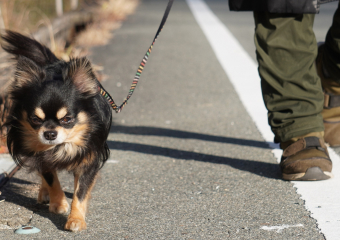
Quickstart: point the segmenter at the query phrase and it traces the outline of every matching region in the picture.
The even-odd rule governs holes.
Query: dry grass
[[[79,46],[87,47],[101,45],[106,45],[108,42],[113,36],[113,35],[112,31],[120,27],[122,23],[116,22],[110,22],[101,20],[97,22],[93,23],[87,27],[86,31],[84,31],[78,34],[75,40],[75,44]]]
[[[133,13],[138,5],[139,0],[99,0],[97,6],[92,10],[97,13],[95,18],[92,23],[87,25],[85,30],[78,33],[75,37],[74,41],[71,46],[66,49],[62,47],[64,43],[56,43],[55,48],[55,54],[59,57],[65,60],[69,60],[70,56],[75,57],[79,57],[84,56],[88,54],[88,48],[93,46],[104,45],[108,44],[109,40],[113,37],[113,30],[118,29],[121,25],[121,21],[125,20],[127,16]],[[94,65],[95,70],[96,69],[100,71],[101,67]],[[103,77],[98,75],[100,79]]]
[[[104,15],[105,18],[109,18],[113,20],[118,20],[120,21],[125,19],[126,17],[134,12],[138,4],[138,0],[109,0],[107,1],[103,1],[102,6],[102,11]]]
[[[22,32],[24,31],[29,33],[35,30],[40,23],[41,19],[45,18],[50,19],[54,18],[56,14],[54,8],[55,4],[55,0],[0,0],[0,4],[2,13],[3,24],[0,19],[0,26],[2,23],[4,28],[18,31]]]
[[[121,21],[126,19],[126,17],[134,12],[138,4],[139,0],[106,0],[101,2],[98,9],[97,9],[100,13],[93,23],[87,26],[87,29],[76,37],[76,44],[82,46],[106,45],[112,37],[112,31],[120,27]]]
[[[56,53],[56,55],[66,60],[71,53],[73,57],[77,54],[85,55],[83,53],[88,51],[74,49],[77,47],[86,48],[97,45],[105,45],[113,36],[112,31],[120,27],[120,22],[126,19],[126,17],[134,12],[138,4],[139,0],[92,0],[92,3],[95,3],[91,10],[97,13],[93,23],[88,25],[85,31],[81,32],[76,38],[72,47],[64,50],[65,42],[56,42],[52,34],[50,38],[51,40],[50,46],[52,51]],[[54,8],[55,0],[0,0],[0,8],[3,21],[0,20],[0,28],[4,29],[9,29],[30,35],[34,30],[43,25],[47,27],[51,34],[53,31],[50,19],[56,16]],[[67,8],[69,1],[64,0],[64,7]],[[79,0],[81,5],[82,0]]]

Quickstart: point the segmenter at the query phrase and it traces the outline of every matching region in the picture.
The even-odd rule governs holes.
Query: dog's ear
[[[98,82],[93,72],[90,62],[87,58],[83,57],[85,58],[79,58],[71,59],[67,71],[63,73],[65,74],[64,79],[68,79],[72,81],[72,82],[80,93],[83,95],[88,97],[96,95],[99,91],[98,86]]]
[[[14,77],[14,81],[12,86],[15,88],[22,88],[38,82],[42,82],[45,78],[45,74],[44,70],[31,60],[25,57],[19,55],[15,71]]]
[[[23,56],[35,62],[38,66],[43,67],[47,65],[58,61],[57,57],[46,47],[42,45],[38,42],[32,39],[13,31],[7,30],[1,34],[1,45],[3,49],[9,53],[14,55],[17,60],[19,56]]]

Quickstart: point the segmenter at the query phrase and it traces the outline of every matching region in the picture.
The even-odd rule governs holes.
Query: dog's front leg
[[[65,195],[61,188],[61,187],[56,171],[53,171],[49,172],[45,172],[41,174],[42,182],[38,197],[38,203],[43,203],[48,201],[49,198],[49,211],[52,212],[59,214],[65,213],[67,212],[69,208],[69,204],[67,203]]]
[[[97,168],[89,167],[80,173],[74,173],[74,187],[75,189],[73,199],[71,206],[71,211],[66,224],[65,227],[66,230],[74,231],[78,231],[86,229],[85,215],[87,210],[87,206],[90,195],[90,193],[95,182],[96,177],[98,172]]]

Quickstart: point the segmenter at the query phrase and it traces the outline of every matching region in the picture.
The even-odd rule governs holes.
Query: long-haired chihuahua
[[[60,60],[46,47],[34,40],[12,31],[6,31],[2,36],[2,46],[4,50],[13,55],[16,61],[15,74],[9,89],[9,95],[12,101],[12,106],[5,124],[7,128],[7,143],[9,151],[16,163],[26,167],[31,171],[35,171],[40,175],[42,182],[38,197],[38,203],[49,203],[49,211],[60,214],[68,212],[69,206],[57,176],[57,171],[66,170],[74,173],[74,194],[71,206],[71,210],[64,229],[75,231],[86,229],[85,216],[89,196],[99,170],[109,157],[109,150],[106,142],[110,129],[112,118],[110,106],[105,99],[99,92],[100,85],[95,76],[88,58],[74,58],[67,62]]]

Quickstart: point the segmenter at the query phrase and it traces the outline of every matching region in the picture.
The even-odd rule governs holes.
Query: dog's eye
[[[68,124],[72,122],[74,120],[70,117],[65,117],[63,118],[59,121],[63,124]]]
[[[39,118],[35,116],[33,117],[31,117],[31,122],[36,125],[41,125],[43,121]]]

